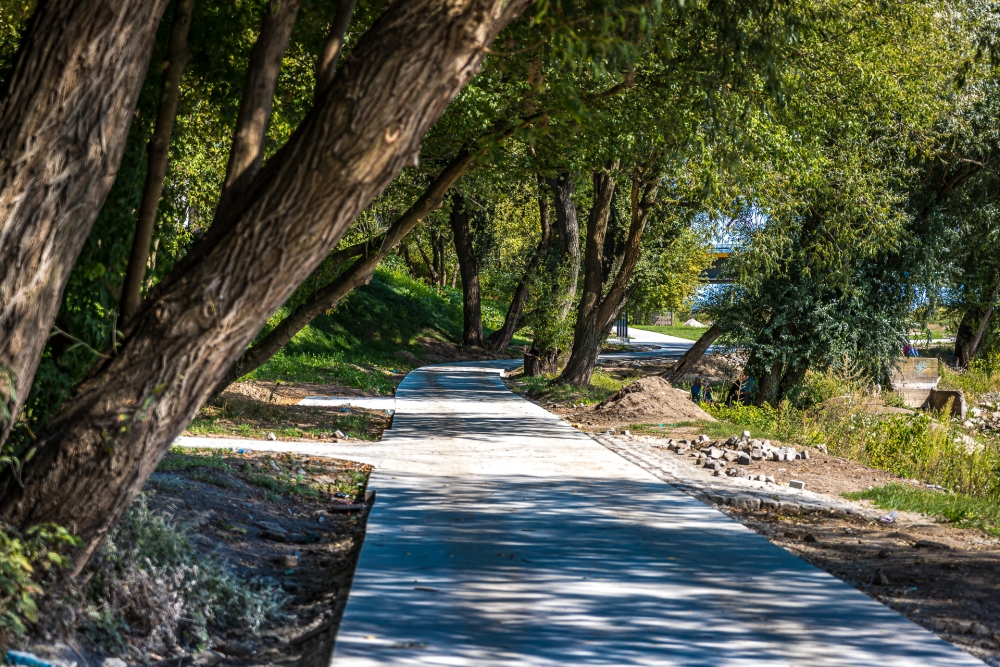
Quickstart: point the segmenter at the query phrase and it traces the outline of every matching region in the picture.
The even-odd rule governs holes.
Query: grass
[[[1000,351],[972,362],[968,368],[961,372],[957,372],[945,367],[941,367],[941,379],[939,383],[939,389],[961,389],[964,393],[969,404],[974,404],[982,394],[990,392],[1000,392]]]
[[[584,388],[575,387],[568,385],[554,384],[557,374],[546,374],[532,377],[522,376],[515,379],[512,383],[514,391],[533,399],[565,404],[573,404],[577,403],[590,404],[599,403],[621,389],[631,378],[621,380],[600,369],[596,369],[592,377],[591,386]]]
[[[644,434],[655,435],[681,428],[694,428],[700,434],[704,433],[713,439],[725,439],[732,435],[740,435],[745,430],[750,431],[751,437],[757,439],[766,439],[781,440],[773,431],[761,429],[757,427],[721,421],[714,422],[699,420],[659,424],[651,424],[645,423],[629,425],[629,429],[638,434]]]
[[[689,327],[680,325],[672,326],[634,325],[630,325],[631,328],[639,329],[692,340],[698,340],[708,329],[708,327]]]
[[[962,528],[975,528],[1000,536],[1000,503],[992,499],[975,497],[960,493],[950,493],[925,489],[899,484],[889,484],[861,492],[845,493],[845,497],[855,500],[868,499],[879,508],[923,513],[932,516],[942,522],[946,522]]]
[[[317,318],[300,332],[276,355],[245,379],[252,379],[318,383],[335,383],[383,394],[391,394],[402,375],[413,367],[393,356],[394,351],[407,350],[419,358],[425,351],[415,340],[423,335],[447,341],[461,340],[461,291],[434,288],[412,278],[406,272],[390,265],[380,267],[369,285],[356,289],[333,311]],[[283,309],[270,321],[265,333],[285,315]]]

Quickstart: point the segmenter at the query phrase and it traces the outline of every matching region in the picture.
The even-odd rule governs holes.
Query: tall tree
[[[464,346],[483,347],[483,336],[479,271],[469,227],[469,213],[464,197],[456,192],[453,196],[450,220],[458,262],[461,273],[463,300],[463,342]]]
[[[78,572],[128,506],[171,443],[260,328],[332,248],[358,214],[404,165],[414,163],[424,135],[451,99],[472,76],[497,33],[530,3],[526,0],[501,4],[485,0],[443,4],[437,0],[391,4],[356,46],[330,86],[287,143],[258,174],[228,224],[214,226],[162,282],[154,288],[125,332],[125,339],[117,356],[103,361],[37,437],[35,456],[25,463],[20,482],[7,473],[0,488],[0,517],[20,528],[47,521],[70,527],[86,544],[74,558]]]

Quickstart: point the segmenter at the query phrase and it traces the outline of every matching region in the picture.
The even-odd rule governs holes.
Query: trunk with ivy
[[[524,9],[528,2],[414,0],[389,5],[354,50],[288,142],[256,176],[228,225],[215,224],[181,262],[153,288],[127,329],[118,356],[102,361],[37,436],[35,457],[25,463],[20,485],[7,470],[0,482],[0,518],[17,528],[51,521],[68,528],[82,538],[85,547],[72,555],[77,573],[127,508],[172,443],[228,369],[269,318],[334,247],[354,219],[404,166],[416,163],[422,137],[462,86],[470,80],[499,30]],[[115,39],[118,48],[130,47],[125,40]]]

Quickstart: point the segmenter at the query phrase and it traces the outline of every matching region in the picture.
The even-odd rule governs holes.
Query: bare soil
[[[248,578],[260,577],[290,594],[286,609],[291,614],[290,621],[264,629],[257,637],[235,630],[213,636],[209,646],[228,657],[226,664],[253,665],[282,664],[327,665],[346,602],[363,539],[371,504],[364,502],[370,466],[326,458],[257,452],[220,454],[228,469],[218,467],[219,452],[191,452],[169,455],[147,485],[151,506],[190,528],[196,547],[213,558],[229,563],[235,571]],[[192,456],[213,457],[213,465],[189,466]],[[354,487],[353,495],[334,490]],[[186,467],[174,469],[182,456]],[[171,656],[149,656],[153,661]],[[361,478],[361,486],[352,480]]]
[[[672,387],[665,379],[655,375],[645,377],[628,385],[589,411],[594,419],[615,424],[632,423],[639,421],[663,421],[676,422],[702,420],[707,421],[716,420],[691,400],[689,393]]]

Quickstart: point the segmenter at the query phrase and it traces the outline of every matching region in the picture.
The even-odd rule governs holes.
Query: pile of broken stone
[[[776,447],[768,440],[751,439],[749,431],[744,431],[741,436],[734,435],[725,440],[712,441],[707,435],[701,434],[697,440],[667,439],[665,447],[679,455],[687,455],[695,459],[694,463],[714,471],[714,476],[738,477],[760,482],[775,483],[775,477],[768,475],[753,475],[738,466],[750,466],[755,461],[765,460],[776,461],[792,461],[798,459],[810,459],[810,453],[806,450],[799,451],[792,447]],[[826,445],[818,445],[817,450],[826,451]],[[797,488],[804,488],[803,484],[799,481]],[[794,480],[790,485],[795,486]]]
[[[989,392],[981,396],[974,407],[969,410],[966,420],[963,425],[967,428],[975,429],[988,434],[1000,432],[1000,392]]]

